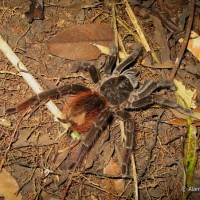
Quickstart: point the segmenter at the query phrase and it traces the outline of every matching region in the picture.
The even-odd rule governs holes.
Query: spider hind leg
[[[125,146],[124,144],[125,149],[123,153],[122,162],[122,176],[125,177],[128,175],[129,169],[130,156],[133,150],[134,140],[134,134],[133,136],[135,129],[135,124],[133,120],[131,115],[126,111],[122,111],[120,110],[116,113],[119,118],[121,118],[125,123],[125,137],[126,135],[125,142]]]
[[[105,128],[111,116],[111,113],[109,109],[106,109],[102,110],[95,122],[93,124],[90,130],[87,134],[85,138],[83,139],[80,150],[78,155],[79,155],[76,161],[72,162],[68,167],[70,170],[74,168],[78,167],[82,164],[83,160],[88,152],[92,147],[98,138]]]

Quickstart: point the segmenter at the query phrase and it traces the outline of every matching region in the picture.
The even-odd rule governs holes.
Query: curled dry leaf
[[[17,191],[18,193],[19,188],[17,183],[13,177],[4,169],[3,168],[0,174],[0,197],[4,197],[5,200],[21,200],[22,198],[22,196],[20,192],[16,197],[16,195]]]
[[[90,151],[87,157],[87,161],[85,167],[85,169],[91,168],[92,167],[94,163],[97,158],[98,157],[99,157],[98,160],[101,165],[98,166],[98,170],[101,170],[109,161],[113,152],[112,148],[110,149],[106,148],[108,150],[106,151],[105,148],[109,142],[107,141],[109,137],[109,133],[108,131],[104,131],[106,132],[100,136],[98,140],[95,144],[93,148]],[[105,153],[104,153],[105,151],[107,152]],[[104,155],[105,154],[107,155]]]
[[[101,156],[99,158],[99,162],[101,163],[99,167],[97,168],[100,169],[101,169],[105,167],[109,162],[114,152],[114,144],[109,141],[108,141],[104,143],[101,148],[100,151]]]
[[[187,48],[200,62],[200,36],[196,33],[193,31],[192,30],[190,37]],[[179,39],[179,42],[181,43],[183,42],[183,38]]]
[[[177,89],[175,93],[178,103],[184,107],[191,108],[196,108],[196,99],[195,101],[197,93],[196,89],[192,90],[191,89],[187,89],[183,83],[181,81],[174,79],[174,83]]]
[[[112,28],[110,24],[100,23],[102,24],[91,24],[77,25],[66,29],[58,34],[47,42],[47,46],[52,54],[66,59],[75,60],[93,60],[98,58],[101,54],[100,50],[96,47],[90,43],[94,43],[102,45],[109,47],[110,45],[114,43],[114,33]]]

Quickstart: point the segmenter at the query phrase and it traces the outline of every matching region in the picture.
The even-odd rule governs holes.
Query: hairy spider
[[[128,168],[130,157],[133,147],[134,121],[129,112],[136,109],[140,109],[155,103],[159,105],[174,108],[183,113],[190,113],[190,111],[185,109],[175,102],[165,99],[162,96],[152,93],[159,88],[164,88],[174,90],[175,87],[172,81],[167,80],[163,80],[156,82],[150,79],[144,82],[142,86],[138,87],[139,84],[136,78],[138,75],[138,71],[134,68],[128,68],[127,66],[137,58],[140,52],[141,48],[139,45],[130,56],[117,66],[115,66],[116,58],[116,47],[111,48],[112,55],[108,56],[104,70],[103,78],[101,78],[99,71],[94,65],[90,65],[88,69],[92,80],[94,82],[96,90],[95,91],[81,84],[71,84],[48,90],[45,91],[34,96],[13,108],[8,109],[6,113],[12,113],[20,111],[29,106],[35,103],[48,98],[59,98],[64,95],[71,94],[74,96],[65,109],[66,117],[66,121],[71,122],[71,129],[82,133],[86,133],[85,137],[82,141],[80,152],[76,162],[72,163],[71,166],[79,166],[82,162],[86,155],[97,139],[106,127],[109,122],[111,117],[117,117],[124,121],[126,138],[124,148],[122,164],[122,175],[124,176],[128,174]]]

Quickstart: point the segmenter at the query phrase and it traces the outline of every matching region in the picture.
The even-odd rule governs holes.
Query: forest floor
[[[118,199],[183,199],[185,184],[187,178],[185,171],[187,167],[185,160],[187,155],[188,129],[185,115],[178,113],[175,109],[163,108],[155,105],[144,109],[140,109],[130,112],[135,122],[134,139],[134,147],[130,163],[129,175],[124,180],[121,175],[121,170],[124,134],[123,123],[118,118],[114,118],[101,135],[88,154],[82,165],[77,167],[73,172],[68,170],[67,166],[81,144],[72,138],[70,129],[64,129],[60,122],[54,118],[45,105],[45,101],[20,112],[9,115],[5,114],[5,110],[14,106],[34,95],[33,91],[14,67],[4,54],[0,53],[0,145],[0,166],[2,170],[0,177],[0,198],[11,199],[47,199],[56,200],[65,199],[70,200],[79,199],[83,200]],[[119,40],[119,50],[128,54],[134,50],[140,39],[126,11],[125,1],[118,1],[114,4],[107,1],[98,1],[90,0],[84,1],[44,0],[44,19],[36,19],[29,12],[29,19],[25,14],[30,8],[31,1],[17,0],[0,0],[0,34],[43,88],[47,89],[71,83],[82,84],[95,89],[86,69],[82,66],[84,62],[93,63],[102,71],[106,56],[102,55],[92,61],[84,60],[79,60],[79,53],[69,41],[64,41],[71,44],[71,50],[77,58],[73,60],[53,55],[47,44],[55,36],[67,29],[77,25],[105,23],[114,24],[113,8],[115,7],[117,32]],[[140,73],[138,78],[141,86],[147,79],[162,80],[172,76],[173,66],[180,52],[181,46],[179,39],[184,37],[186,30],[187,23],[179,23],[187,20],[190,13],[188,4],[181,1],[156,1],[130,1],[129,3],[134,11],[151,50],[155,54],[154,59],[144,48],[135,62],[130,67],[135,67]],[[192,91],[196,90],[195,106],[199,107],[200,69],[199,58],[192,54],[190,50],[185,49],[180,65],[175,75],[175,79],[185,85],[187,89]],[[199,150],[193,153],[196,159],[193,181],[190,189],[188,199],[200,199],[200,173]],[[192,30],[200,36],[200,9],[198,3],[196,6]],[[53,100],[62,111],[64,106],[73,97],[66,96]],[[176,101],[174,92],[165,89],[154,92],[164,97]],[[198,148],[198,123],[196,123],[196,144]],[[76,38],[76,42],[82,45],[83,37]],[[157,57],[161,64],[155,63],[155,57]],[[64,43],[57,48],[61,51]],[[61,40],[69,36],[65,33]]]

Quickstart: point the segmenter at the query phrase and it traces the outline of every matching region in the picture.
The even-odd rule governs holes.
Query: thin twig
[[[121,175],[115,175],[105,174],[89,171],[84,171],[86,172],[82,172],[82,174],[87,175],[91,175],[98,176],[98,178],[104,178],[119,179],[129,179],[133,180],[135,178],[132,176],[126,175],[125,177]]]
[[[115,45],[117,49],[117,53],[119,49],[118,35],[117,24],[116,16],[116,12],[115,3],[112,3],[112,18],[114,33],[114,38],[115,42],[114,40],[115,44]],[[119,56],[117,56],[117,58],[116,63],[119,64]]]
[[[128,14],[130,19],[136,30],[141,39],[141,41],[146,51],[149,52],[150,50],[150,48],[145,36],[142,30],[142,29],[139,24],[137,19],[130,6],[128,1],[126,0],[124,0],[124,2],[126,6],[126,9],[125,7],[127,14]]]
[[[137,18],[132,9],[130,5],[129,4],[128,0],[124,0],[124,1],[126,8],[125,8],[128,15],[130,19],[138,34],[141,40],[141,42],[147,52],[151,52],[151,54],[154,60],[158,63],[160,63],[158,57],[157,59],[157,55],[155,53],[150,47],[141,27],[138,22]]]
[[[5,152],[5,154],[4,154],[0,164],[0,171],[1,171],[3,167],[7,157],[8,153],[10,150],[15,138],[18,128],[22,120],[26,114],[26,112],[25,112],[20,119],[13,132],[11,136],[9,144]]]
[[[131,155],[131,160],[133,172],[134,182],[134,194],[135,200],[138,200],[139,198],[138,190],[138,186],[137,171],[136,170],[135,157],[133,152]]]
[[[188,43],[191,31],[191,29],[194,17],[195,0],[191,0],[189,3],[189,10],[190,14],[188,20],[188,22],[186,28],[184,40],[181,47],[178,55],[175,62],[171,72],[171,75],[169,77],[170,80],[173,80],[177,72],[179,66],[180,66],[183,56],[184,53]]]
[[[19,75],[21,75],[27,83],[34,91],[37,94],[43,91],[42,87],[40,85],[34,77],[29,73],[27,68],[26,67],[20,60],[18,57],[11,48],[6,42],[0,34],[0,49],[5,56],[6,56],[16,69],[19,73]],[[48,101],[46,104],[47,107],[50,111],[55,117],[57,119],[63,119],[64,117],[64,116],[60,110],[58,108],[52,101]],[[68,127],[68,125],[64,123],[61,123],[63,127],[67,129]]]
[[[161,118],[163,115],[165,111],[162,111],[160,115],[159,114],[159,118],[156,125],[154,136],[154,143],[152,145],[150,151],[149,149],[149,154],[147,164],[143,170],[141,174],[139,179],[139,183],[142,181],[143,177],[145,174],[151,162],[150,162],[152,157],[152,153],[157,143],[158,130]]]
[[[67,185],[66,186],[64,190],[64,194],[62,198],[62,200],[65,200],[68,194],[70,185],[72,184],[73,180],[73,179],[77,165],[78,164],[76,164],[73,169],[73,170],[70,175],[68,179]]]

